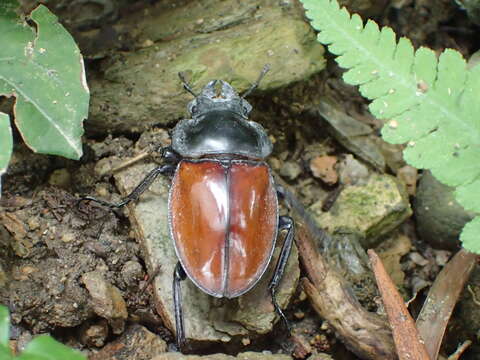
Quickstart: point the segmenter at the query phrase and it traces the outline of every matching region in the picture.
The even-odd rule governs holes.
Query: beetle
[[[268,287],[275,310],[290,330],[288,322],[276,299],[276,291],[285,269],[292,247],[294,235],[294,222],[291,217],[278,215],[278,196],[282,194],[282,189],[275,184],[269,167],[264,160],[272,151],[273,146],[264,128],[258,123],[248,120],[252,107],[245,99],[258,85],[270,68],[266,64],[257,80],[242,96],[228,83],[221,80],[213,80],[207,83],[199,94],[195,93],[181,73],[179,75],[185,90],[195,97],[187,106],[192,119],[180,120],[173,130],[171,145],[162,149],[164,164],[153,169],[130,194],[118,203],[111,203],[91,197],[85,197],[81,199],[94,201],[111,208],[119,208],[137,199],[153,182],[159,174],[173,176],[169,193],[168,212],[170,232],[178,259],[173,276],[173,290],[177,345],[181,351],[185,341],[185,335],[180,283],[188,277],[194,284],[206,293],[215,297],[235,298],[247,292],[258,283],[271,261],[278,233],[283,230],[287,231],[273,276]]]

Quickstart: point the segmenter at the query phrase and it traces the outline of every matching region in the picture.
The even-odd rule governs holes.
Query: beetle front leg
[[[279,222],[278,227],[279,231],[283,230],[287,230],[287,232],[284,243],[282,247],[280,255],[272,278],[268,287],[270,291],[272,299],[275,310],[282,319],[285,325],[289,332],[291,332],[291,328],[289,323],[287,319],[282,310],[278,304],[276,298],[276,291],[285,269],[292,248],[294,236],[294,230],[295,228],[294,221],[291,217],[287,216],[279,216]]]
[[[165,175],[172,175],[175,171],[177,164],[180,160],[180,156],[168,146],[161,149],[162,157],[168,163],[155,168],[147,174],[145,178],[139,183],[135,189],[118,203],[113,203],[92,197],[88,196],[80,198],[77,203],[78,204],[83,201],[93,201],[98,203],[111,209],[116,208],[121,208],[129,203],[138,199],[142,193],[144,193],[160,174]]]
[[[178,262],[175,268],[173,276],[173,290],[174,310],[176,330],[176,340],[177,346],[180,352],[182,351],[182,348],[185,343],[184,319],[183,314],[182,307],[181,286],[180,282],[186,279],[186,274],[180,262]]]
[[[78,200],[78,204],[82,201],[93,201],[112,209],[122,207],[133,201],[138,199],[142,193],[146,191],[156,178],[159,174],[165,175],[171,173],[175,171],[176,166],[171,164],[167,164],[155,168],[140,182],[135,189],[118,203],[113,203],[109,202],[89,196],[83,197]]]

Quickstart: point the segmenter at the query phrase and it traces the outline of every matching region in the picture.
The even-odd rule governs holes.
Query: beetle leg
[[[294,220],[289,216],[279,216],[279,223],[278,227],[279,231],[283,230],[287,230],[287,232],[276,267],[268,288],[269,288],[271,294],[272,300],[275,310],[282,319],[285,325],[289,332],[291,332],[291,328],[289,323],[287,319],[282,310],[278,304],[276,298],[276,291],[285,269],[292,248],[294,236]]]
[[[176,165],[167,164],[155,168],[140,182],[135,189],[118,203],[111,203],[103,200],[88,196],[80,198],[77,203],[78,204],[83,201],[93,201],[112,209],[122,207],[126,205],[132,201],[137,200],[141,194],[147,190],[148,188],[154,181],[159,174],[163,174],[164,175],[173,173],[176,169]]]
[[[181,158],[181,157],[178,153],[173,150],[171,146],[166,146],[164,147],[160,147],[160,149],[158,150],[161,154],[162,159],[167,163],[172,164],[176,164],[180,162]]]
[[[179,261],[175,268],[173,276],[173,290],[174,310],[176,330],[176,340],[179,351],[181,351],[185,341],[184,321],[182,307],[181,289],[180,282],[186,279],[186,274]]]
[[[292,208],[291,199],[287,190],[282,186],[278,184],[276,184],[276,190],[278,198],[285,202],[287,208]]]

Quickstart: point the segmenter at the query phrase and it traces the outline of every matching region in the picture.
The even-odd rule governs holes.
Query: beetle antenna
[[[195,97],[199,96],[193,91],[193,90],[186,80],[184,74],[184,72],[179,72],[178,75],[182,83],[185,90],[190,93]]]
[[[261,81],[266,74],[270,69],[270,64],[265,64],[258,78],[251,86],[241,97],[243,99],[247,96],[258,87]]]

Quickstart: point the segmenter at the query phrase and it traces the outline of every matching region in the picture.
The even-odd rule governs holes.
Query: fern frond
[[[318,40],[328,46],[329,51],[338,56],[336,60],[341,67],[347,69],[343,77],[347,83],[358,86],[362,95],[371,101],[369,108],[374,117],[387,120],[382,132],[383,139],[391,143],[408,143],[403,155],[406,161],[417,168],[430,169],[435,177],[445,184],[456,187],[456,199],[467,209],[480,213],[480,91],[480,65],[468,70],[465,61],[460,53],[451,49],[445,50],[439,57],[430,49],[422,47],[415,51],[408,38],[401,38],[397,41],[394,31],[387,27],[379,28],[377,24],[370,20],[364,25],[362,19],[356,14],[351,16],[345,8],[340,9],[336,0],[301,0],[313,27],[319,31]],[[461,238],[468,250],[480,252],[480,219],[476,218],[466,226]]]

